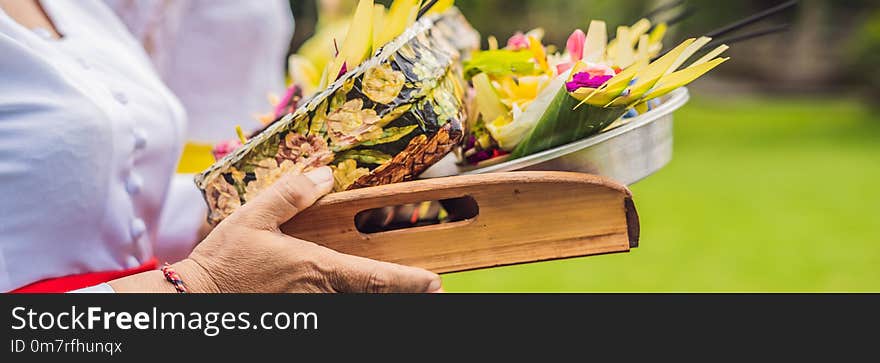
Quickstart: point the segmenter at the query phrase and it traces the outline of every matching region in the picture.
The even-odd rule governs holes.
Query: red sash
[[[127,270],[117,271],[96,272],[48,279],[36,282],[12,291],[10,293],[64,293],[97,285],[103,283],[144,272],[156,270],[158,266],[158,262],[155,257],[137,268]]]

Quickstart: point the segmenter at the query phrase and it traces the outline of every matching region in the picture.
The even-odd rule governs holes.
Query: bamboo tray
[[[578,173],[556,172],[513,172],[496,174],[460,176],[416,181],[331,194],[281,228],[286,234],[317,243],[343,253],[423,268],[439,273],[448,273],[500,266],[628,251],[639,244],[639,222],[631,192],[623,185],[602,177]],[[383,207],[462,198],[471,198],[475,205],[470,206],[473,217],[456,222],[369,234],[360,232],[354,222],[359,213]]]

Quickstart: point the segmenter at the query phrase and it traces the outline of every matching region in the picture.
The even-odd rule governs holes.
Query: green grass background
[[[880,291],[880,150],[880,116],[854,100],[814,98],[752,98],[696,98],[676,114],[676,148],[673,162],[666,169],[632,187],[642,221],[641,247],[629,253],[492,269],[444,276],[444,287],[451,292],[845,292]]]

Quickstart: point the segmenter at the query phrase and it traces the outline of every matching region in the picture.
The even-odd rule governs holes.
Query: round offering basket
[[[462,169],[459,175],[468,175],[515,171],[562,171],[579,172],[604,176],[626,185],[631,185],[657,172],[670,162],[673,154],[673,113],[688,102],[689,94],[686,88],[680,88],[664,98],[661,104],[652,110],[629,120],[625,125],[592,137],[542,152],[521,158],[475,169]]]

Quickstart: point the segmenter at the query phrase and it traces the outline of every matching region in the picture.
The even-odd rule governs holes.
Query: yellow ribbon
[[[178,165],[177,173],[182,174],[197,174],[204,171],[214,164],[215,160],[212,152],[213,148],[213,144],[205,144],[192,142],[188,142],[184,147],[182,155]]]
[[[194,142],[188,142],[185,146],[180,160],[178,164],[177,174],[197,174],[204,171],[213,165],[216,161],[213,154],[214,145]],[[240,125],[236,127],[236,133],[241,143],[245,144],[248,140],[243,131]]]

